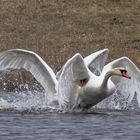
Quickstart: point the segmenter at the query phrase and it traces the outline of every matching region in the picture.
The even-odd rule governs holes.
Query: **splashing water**
[[[44,89],[40,83],[35,79],[31,72],[28,71],[23,68],[17,69],[8,68],[10,69],[2,70],[0,72],[0,110],[4,110],[23,111],[35,111],[49,110],[56,109],[57,105],[55,108],[54,105],[49,106],[49,102],[52,99],[48,100],[49,96],[47,96]]]
[[[124,97],[121,93],[117,92],[114,93],[114,94],[109,97],[105,99],[101,102],[99,103],[95,106],[92,108],[99,109],[109,109],[113,110],[111,109],[115,110],[113,109],[118,110],[132,110],[139,111],[139,108],[137,98],[137,93],[135,93],[132,99],[133,100],[129,100],[129,97],[128,99]]]
[[[34,112],[47,111],[51,112],[52,110],[56,110],[57,108],[53,106],[49,106],[47,103],[46,97],[45,93],[37,91],[26,91],[21,92],[0,92],[0,109],[1,111],[4,110],[16,111],[21,112],[26,112],[24,111],[30,112]]]
[[[16,111],[21,112],[31,112],[36,113],[57,112],[64,112],[67,110],[60,110],[58,106],[50,105],[48,105],[46,98],[46,96],[44,92],[40,91],[33,90],[33,91],[7,92],[0,92],[0,109],[1,111],[6,110],[8,110],[16,112]],[[137,96],[136,92],[130,104],[121,94],[116,92],[116,93],[99,103],[90,110],[94,109],[98,110],[99,109],[124,110],[134,110],[138,111],[139,109],[137,101]]]

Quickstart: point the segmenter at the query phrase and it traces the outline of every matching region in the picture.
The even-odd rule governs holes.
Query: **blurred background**
[[[110,52],[108,62],[114,59],[125,55],[132,59],[136,65],[140,66],[140,61],[139,57],[140,53],[140,0],[0,0],[0,51],[3,51],[14,48],[20,48],[24,49],[31,50],[37,53],[52,67],[55,72],[59,70],[66,61],[69,58],[78,52],[85,56],[104,48],[109,48]]]

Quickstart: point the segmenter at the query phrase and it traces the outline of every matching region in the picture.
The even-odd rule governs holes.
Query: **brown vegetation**
[[[105,48],[110,48],[110,55],[109,60],[111,60],[125,55],[129,57],[138,65],[140,65],[139,55],[140,53],[140,0],[0,0],[0,7],[1,10],[0,15],[0,51],[2,51],[13,48],[21,48],[35,51],[37,53],[56,71],[60,69],[67,59],[69,58],[77,52],[81,53],[84,56],[88,55],[98,50]]]

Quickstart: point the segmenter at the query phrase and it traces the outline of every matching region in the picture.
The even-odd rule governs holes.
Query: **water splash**
[[[31,91],[15,92],[0,92],[0,108],[1,112],[3,110],[11,110],[21,112],[39,112],[46,111],[44,112],[48,111],[51,112],[53,110],[57,110],[57,107],[52,106],[48,105],[47,101],[45,95],[46,97],[45,93],[37,91],[33,90],[35,91]]]
[[[67,110],[63,110],[59,109],[59,106],[57,105],[48,104],[45,92],[33,90],[32,91],[28,91],[6,92],[0,92],[0,111],[5,111],[5,110],[17,112],[28,113],[49,113],[59,112],[64,113],[69,111]],[[139,109],[137,100],[137,96],[136,92],[133,98],[130,103],[125,97],[124,99],[123,95],[118,92],[116,92],[116,93],[109,97],[105,99],[92,108],[92,109],[101,110],[99,109],[112,110],[128,110],[139,111]]]
[[[126,98],[122,95],[124,94],[119,93],[121,92],[116,91],[114,94],[109,97],[105,99],[101,102],[99,103],[95,106],[92,108],[99,109],[109,109],[113,110],[111,109],[116,110],[137,110],[138,112],[139,108],[139,107],[137,99],[137,93],[135,93],[131,101],[128,96],[128,98]]]

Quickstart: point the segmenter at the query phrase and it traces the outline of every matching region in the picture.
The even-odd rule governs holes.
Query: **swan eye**
[[[127,72],[126,70],[120,70],[122,74],[124,73],[128,73]]]

